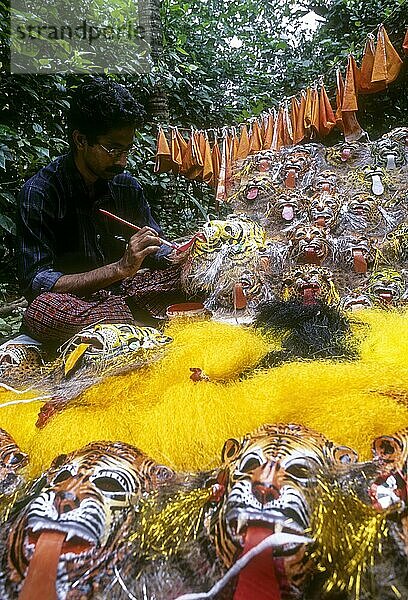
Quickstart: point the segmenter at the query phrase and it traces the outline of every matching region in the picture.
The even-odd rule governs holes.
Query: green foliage
[[[354,52],[360,60],[366,34],[375,30],[378,23],[383,20],[393,42],[400,51],[406,23],[406,0],[287,0],[283,3],[270,0],[161,0],[162,47],[150,72],[141,75],[125,73],[110,75],[125,84],[142,103],[148,105],[151,94],[158,89],[167,94],[171,123],[186,127],[193,125],[205,128],[234,124],[274,106],[284,97],[296,93],[323,73],[328,89],[334,90],[334,66],[346,64],[348,52]],[[44,165],[67,149],[64,118],[69,90],[83,79],[84,75],[11,75],[4,72],[0,79],[0,181],[0,252],[3,256],[0,280],[7,281],[13,277],[13,243],[16,194],[24,181]],[[151,121],[137,136],[138,151],[129,159],[129,167],[144,187],[153,210],[169,236],[177,237],[196,229],[197,223],[215,212],[213,190],[204,185],[185,181],[168,174],[153,175],[156,126]],[[407,124],[408,108],[406,64],[400,79],[385,92],[360,98],[360,120],[370,133],[378,135],[393,127]],[[7,66],[9,60],[8,51],[7,7],[0,1],[0,63]],[[302,20],[312,9],[320,22],[315,32],[309,31]],[[116,0],[108,9],[120,17],[121,7],[128,7],[128,0]],[[86,57],[79,56],[77,65],[87,68]],[[32,3],[32,11],[38,10],[37,3]]]

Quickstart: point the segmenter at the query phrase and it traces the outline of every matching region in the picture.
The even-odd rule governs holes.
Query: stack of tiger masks
[[[208,222],[197,236],[184,267],[186,287],[204,291],[212,310],[222,307],[231,310],[247,307],[254,309],[267,298],[280,296],[282,279],[293,269],[309,264],[330,269],[344,308],[371,305],[382,307],[399,306],[405,303],[407,286],[405,273],[408,242],[405,221],[408,209],[408,128],[398,128],[373,142],[347,142],[328,148],[316,143],[256,153],[235,164],[232,189],[227,202],[235,214],[223,221]],[[248,292],[250,301],[237,306],[233,292],[235,286],[241,287],[244,297]],[[352,301],[357,296],[367,298],[362,304]],[[383,290],[377,283],[381,279]]]
[[[317,571],[327,571],[325,579],[339,578],[335,585],[341,590],[343,574],[336,574],[336,555],[323,564],[320,550],[334,530],[339,540],[344,534],[340,520],[336,530],[336,518],[328,523],[321,494],[334,499],[333,507],[349,494],[365,506],[365,513],[394,524],[390,535],[384,527],[377,541],[378,547],[396,544],[406,564],[408,557],[407,496],[408,430],[373,440],[373,462],[358,463],[358,455],[351,448],[337,445],[312,429],[290,423],[262,426],[240,438],[227,440],[222,451],[220,467],[211,472],[188,476],[179,474],[149,458],[135,447],[119,442],[95,442],[79,450],[56,458],[47,472],[21,492],[11,511],[3,515],[0,587],[2,598],[29,597],[31,593],[55,594],[61,599],[91,598],[100,589],[114,597],[122,586],[137,597],[154,597],[159,600],[179,597],[179,592],[199,591],[197,585],[222,591],[225,599],[281,600],[314,597],[323,583]],[[378,551],[373,562],[368,552],[361,556],[350,575],[378,576],[378,565],[387,560],[387,555]],[[346,515],[351,531],[364,531],[365,523],[357,513]],[[9,441],[3,443],[2,455],[10,453]],[[49,577],[41,579],[41,565],[48,570]],[[208,565],[203,572],[195,572],[199,563]],[[392,580],[384,583],[379,580],[376,584],[391,588]]]

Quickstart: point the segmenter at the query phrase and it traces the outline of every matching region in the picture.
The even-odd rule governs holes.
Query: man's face
[[[132,125],[120,128],[111,130],[105,134],[97,137],[97,142],[92,145],[86,143],[84,149],[79,151],[83,153],[83,159],[86,166],[96,177],[107,180],[111,179],[116,175],[123,172],[126,166],[128,153],[132,146],[135,133],[135,129]]]

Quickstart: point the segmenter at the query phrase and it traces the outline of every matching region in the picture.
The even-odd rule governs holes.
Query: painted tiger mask
[[[41,559],[37,554],[39,548],[42,553],[49,542],[49,535],[60,536],[59,553],[54,559],[58,562],[55,584],[58,600],[91,597],[94,589],[101,581],[108,565],[113,566],[123,554],[123,533],[126,529],[126,523],[131,515],[130,507],[141,495],[173,480],[174,473],[166,467],[157,464],[136,448],[121,442],[94,442],[77,451],[56,458],[45,476],[45,484],[16,517],[11,526],[6,545],[8,580],[7,586],[13,592],[19,591],[27,585],[41,585],[30,572],[30,565]],[[75,590],[71,590],[71,585],[75,582]]]
[[[333,281],[333,273],[328,268],[307,264],[295,267],[291,270],[284,273],[281,294],[282,300],[297,300],[305,304],[315,304],[319,301],[329,304],[335,303],[340,299]]]
[[[393,518],[394,524],[390,529],[392,534],[397,540],[398,545],[408,558],[408,431],[408,427],[390,435],[384,435],[375,439],[372,444],[373,462],[377,464],[380,472],[377,478],[370,486],[369,493],[374,507],[378,510],[390,510],[394,508],[396,513]]]
[[[324,191],[325,192],[316,193],[310,200],[308,206],[308,210],[310,221],[320,227],[327,227],[332,228],[336,225],[341,205],[340,197],[338,195]]]
[[[310,508],[306,490],[316,484],[316,474],[318,470],[356,462],[357,454],[349,448],[337,446],[322,435],[306,427],[295,424],[265,424],[242,438],[227,440],[223,448],[222,457],[226,474],[225,491],[221,507],[213,518],[212,533],[218,555],[228,567],[251,545],[251,538],[261,539],[278,532],[294,535],[303,535],[309,524]],[[273,550],[273,565],[278,577],[282,598],[296,598],[310,568],[309,560],[305,557],[305,545],[291,542]]]
[[[290,255],[292,259],[299,263],[313,264],[320,265],[327,257],[329,253],[329,248],[328,229],[312,225],[306,225],[300,224],[293,229],[289,235]]]
[[[0,496],[13,493],[18,486],[22,483],[22,478],[18,471],[19,471],[28,464],[28,456],[26,453],[22,452],[14,440],[5,430],[0,428]]]
[[[402,274],[399,272],[391,268],[385,268],[379,271],[375,271],[370,275],[367,288],[367,292],[374,304],[379,307],[389,307],[396,306],[405,301],[406,287],[406,283]]]

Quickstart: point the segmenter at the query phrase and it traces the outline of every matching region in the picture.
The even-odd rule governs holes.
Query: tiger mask
[[[381,270],[375,271],[370,275],[367,288],[367,292],[374,305],[382,308],[393,307],[405,302],[406,288],[406,283],[402,274],[399,272],[391,268],[385,268]]]
[[[383,221],[383,213],[380,209],[380,206],[376,197],[365,192],[356,192],[344,203],[342,208],[344,225],[350,229],[362,233],[370,232],[377,229]]]
[[[302,303],[307,305],[319,303],[319,301],[330,305],[338,302],[339,298],[333,279],[333,273],[328,268],[308,264],[295,267],[291,270],[284,273],[281,294],[281,300],[297,300]]]
[[[8,495],[14,492],[22,483],[22,476],[16,471],[19,471],[28,464],[28,455],[20,450],[13,438],[3,429],[0,428],[0,497],[3,495]]]
[[[313,225],[299,224],[289,234],[290,257],[298,263],[320,265],[327,257],[329,253],[329,242],[328,235],[330,230]]]
[[[304,215],[304,199],[298,190],[286,190],[278,192],[275,196],[271,196],[270,200],[267,203],[266,207],[265,217],[282,226],[288,225],[301,219]]]
[[[340,197],[336,194],[324,191],[313,195],[309,202],[308,208],[308,212],[311,222],[321,227],[328,227],[331,229],[336,226],[341,204]]]
[[[407,164],[407,159],[405,153],[405,145],[396,139],[384,136],[372,144],[371,151],[374,162],[377,167],[383,167],[389,170],[401,168]]]
[[[228,568],[246,550],[252,536],[264,538],[273,533],[284,533],[303,536],[309,525],[310,508],[306,490],[316,484],[316,474],[319,470],[356,462],[357,454],[349,448],[336,445],[320,434],[304,426],[293,424],[265,424],[242,438],[227,440],[222,451],[222,459],[225,470],[225,490],[221,506],[213,518],[212,531],[217,553]],[[306,577],[310,566],[303,544],[292,543],[273,549],[273,565],[278,575],[280,589],[291,593],[287,597],[295,597]]]
[[[242,278],[247,279],[247,273],[251,274],[250,289],[261,288],[262,272],[268,269],[269,263],[267,252],[265,230],[256,223],[243,215],[238,216],[232,215],[225,220],[211,220],[205,223],[199,236],[189,250],[179,261],[184,261],[182,268],[182,283],[187,293],[198,293],[206,295],[205,306],[211,310],[232,310],[236,308],[235,294],[237,287],[244,296],[244,285]]]
[[[327,170],[323,170],[316,175],[312,183],[312,190],[316,193],[321,193],[325,192],[331,194],[337,193],[338,189],[338,179],[337,175],[333,171]]]
[[[313,156],[313,152],[305,148],[286,149],[283,153],[282,160],[282,165],[280,173],[280,182],[287,188],[292,189],[305,187],[307,184],[314,171]]]
[[[58,600],[91,597],[96,585],[100,584],[108,565],[112,567],[124,553],[124,531],[132,513],[130,507],[140,496],[173,480],[174,473],[166,467],[157,464],[136,448],[121,442],[94,442],[77,451],[56,458],[45,475],[44,485],[16,517],[11,526],[6,545],[8,579],[7,586],[12,588],[12,592],[19,591],[27,585],[42,585],[35,578],[35,567],[30,571],[31,561],[34,566],[42,558],[37,555],[38,548],[42,549],[49,543],[49,534],[61,537],[59,553],[55,558],[58,562],[55,584]],[[69,588],[75,582],[75,592]]]
[[[407,512],[408,502],[408,427],[390,435],[383,435],[376,438],[372,445],[373,460],[377,465],[380,472],[377,478],[370,486],[369,493],[374,507],[378,510],[390,510],[394,507],[398,517],[394,517],[395,525],[391,530],[391,535],[396,536],[398,545],[408,558],[408,516]]]

